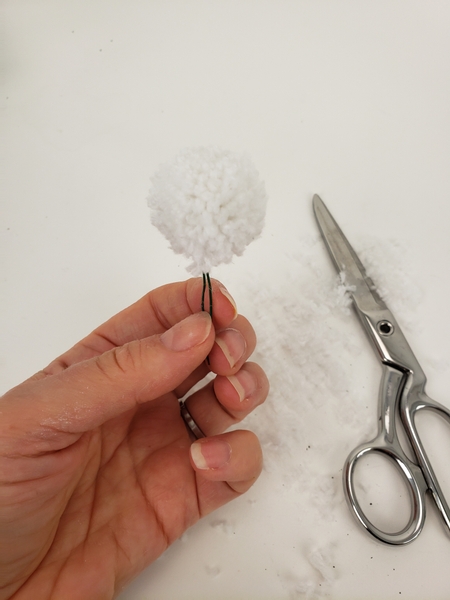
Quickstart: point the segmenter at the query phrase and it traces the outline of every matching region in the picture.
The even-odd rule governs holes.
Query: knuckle
[[[137,371],[142,363],[141,352],[141,346],[139,342],[133,342],[114,348],[98,358],[97,365],[104,375],[113,377],[118,372],[121,374],[126,374]]]

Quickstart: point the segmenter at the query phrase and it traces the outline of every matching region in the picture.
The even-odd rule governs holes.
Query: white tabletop
[[[146,201],[151,173],[182,148],[209,144],[248,153],[265,181],[269,202],[264,235],[231,264],[215,271],[251,319],[262,341],[258,356],[272,377],[270,399],[247,422],[261,437],[266,457],[266,469],[250,493],[196,525],[120,595],[121,600],[159,599],[264,600],[322,597],[346,600],[449,598],[450,542],[430,502],[424,533],[408,547],[385,547],[362,532],[347,510],[340,482],[343,461],[351,449],[376,431],[379,366],[352,313],[347,315],[333,303],[334,274],[318,236],[311,208],[312,193],[319,193],[355,246],[366,252],[429,379],[429,395],[448,404],[450,326],[446,314],[450,284],[450,168],[450,3],[442,1],[209,0],[112,0],[3,0],[2,94],[1,267],[1,311],[0,389],[4,391],[39,369],[104,320],[157,285],[187,277],[184,258],[174,255],[161,235],[150,224]],[[403,512],[402,488],[385,476],[378,483],[362,482],[382,506],[384,489],[394,512]],[[426,438],[440,441],[429,453],[450,455],[450,441],[441,423],[433,420]],[[445,457],[439,465],[444,486],[450,491]]]

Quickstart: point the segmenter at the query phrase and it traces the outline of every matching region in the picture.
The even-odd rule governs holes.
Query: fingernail
[[[178,323],[161,335],[161,341],[164,346],[170,350],[175,351],[185,351],[205,341],[211,331],[212,323],[211,319],[208,313],[204,312],[200,312],[190,316]]]
[[[220,284],[218,289],[228,300],[232,306],[234,310],[234,318],[236,318],[238,314],[236,302],[235,301],[226,288],[221,284]]]
[[[216,336],[215,343],[220,347],[226,358],[230,367],[234,367],[238,361],[242,358],[246,349],[246,342],[241,333],[237,330],[229,328],[222,331]]]
[[[223,467],[228,463],[231,457],[231,447],[225,440],[218,438],[213,438],[195,441],[191,446],[190,450],[192,459],[196,467],[201,470],[216,469]]]
[[[238,394],[240,402],[242,402],[250,397],[254,392],[256,388],[256,383],[254,378],[251,374],[244,370],[240,370],[236,375],[232,375],[227,378]]]

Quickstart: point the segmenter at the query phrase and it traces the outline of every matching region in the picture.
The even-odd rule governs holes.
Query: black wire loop
[[[213,308],[212,287],[209,273],[202,273],[203,283],[202,293],[201,308],[202,311],[205,311],[205,307],[206,287],[208,287],[209,303],[209,307],[208,311],[212,319],[213,313]]]
[[[212,287],[209,272],[206,273],[202,273],[203,283],[202,293],[201,306],[201,310],[205,312],[205,307],[206,287],[208,287],[209,299],[209,307],[208,311],[212,320],[213,311]],[[205,359],[208,365],[210,364],[209,356]]]

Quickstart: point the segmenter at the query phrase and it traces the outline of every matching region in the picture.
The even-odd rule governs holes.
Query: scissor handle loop
[[[419,467],[410,461],[401,450],[397,452],[395,448],[390,445],[376,445],[370,443],[359,446],[351,453],[345,462],[343,476],[344,490],[349,507],[360,524],[375,538],[390,545],[403,545],[415,540],[422,530],[424,525],[426,513],[425,506],[425,494],[427,486]],[[389,533],[381,530],[370,521],[364,512],[357,498],[354,483],[354,474],[356,465],[359,460],[371,453],[378,453],[384,455],[396,465],[407,484],[411,503],[411,512],[409,520],[406,526],[398,532]]]
[[[439,415],[450,424],[450,410],[445,406],[431,399],[423,389],[419,391],[415,390],[401,402],[401,417],[410,442],[418,461],[421,471],[426,482],[427,488],[430,492],[448,530],[450,530],[450,508],[432,466],[420,437],[415,422],[415,417],[418,412],[424,410],[433,412]]]

